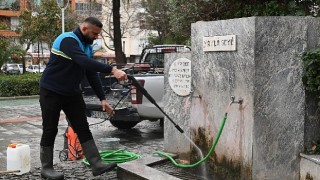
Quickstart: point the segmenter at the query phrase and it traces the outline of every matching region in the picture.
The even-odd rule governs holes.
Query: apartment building
[[[157,32],[147,29],[145,26],[145,22],[143,19],[143,15],[145,11],[141,5],[141,0],[130,0],[120,6],[121,26],[121,30],[123,34],[122,39],[122,47],[125,54],[128,62],[138,62],[141,53],[143,48],[148,45],[148,37],[153,34],[154,36]],[[115,57],[113,38],[113,33],[112,4],[112,0],[74,0],[74,12],[79,16],[85,17],[92,16],[99,18],[104,25],[103,29],[102,36],[93,43],[93,48],[96,52],[95,54],[96,58],[101,60],[105,62],[114,59]]]
[[[122,39],[122,47],[125,54],[128,62],[138,62],[141,53],[143,48],[148,45],[148,37],[152,34],[156,34],[156,32],[145,28],[144,20],[142,15],[146,12],[141,5],[141,0],[130,0],[120,6],[121,26],[121,30],[123,34]],[[85,17],[90,16],[94,16],[100,19],[104,25],[103,29],[102,36],[93,43],[93,48],[96,52],[95,54],[97,58],[105,62],[114,59],[115,57],[113,38],[113,33],[112,4],[112,0],[75,0],[74,5],[75,9],[74,10],[77,15]]]
[[[155,32],[144,28],[142,15],[144,11],[140,4],[142,0],[132,0],[125,4],[121,4],[121,8],[120,12],[121,16],[121,26],[123,35],[122,42],[123,50],[129,62],[138,62],[140,54],[142,50],[148,43],[148,38],[151,34],[155,34]],[[112,8],[112,0],[69,0],[68,8],[72,8],[70,9],[79,16],[84,18],[90,16],[94,16],[100,19],[104,25],[104,30],[101,37],[94,42],[93,47],[96,52],[96,56],[105,62],[115,58],[114,48],[112,39],[113,29],[113,23],[111,14]],[[6,0],[4,1],[0,1],[0,23],[5,22],[4,28],[0,29],[0,36],[8,36],[17,38],[20,36],[15,31],[19,23],[19,17],[24,10],[29,9],[32,3],[39,5],[43,0]],[[49,55],[49,49],[45,49],[44,54],[39,54],[38,46],[34,44],[29,51],[36,59],[39,55],[46,59]]]
[[[132,0],[126,2],[129,4],[121,4],[120,10],[121,22],[121,29],[123,34],[122,39],[122,47],[125,54],[128,62],[138,62],[142,49],[148,45],[148,37],[157,33],[145,27],[144,15],[145,11],[141,4],[141,0]],[[109,3],[105,2],[102,7],[102,21],[104,24],[105,33],[104,31],[102,34],[104,41],[103,47],[106,51],[107,56],[115,53],[110,49],[114,49],[113,41],[110,37],[113,33],[113,22],[111,14],[112,9],[112,5],[109,0]]]
[[[19,24],[19,17],[22,13],[22,12],[26,10],[30,5],[28,0],[4,0],[0,1],[0,36],[2,37],[6,37],[11,38],[11,42],[13,42],[17,44],[19,43],[19,35],[16,31],[17,28]],[[30,57],[29,56],[29,61],[32,61]]]
[[[17,37],[19,36],[15,31],[19,23],[19,17],[23,11],[27,9],[28,3],[28,1],[26,0],[7,0],[3,1],[0,1],[0,36],[11,37]]]

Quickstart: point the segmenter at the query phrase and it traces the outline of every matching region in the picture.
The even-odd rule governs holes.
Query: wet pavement
[[[29,144],[31,151],[31,170],[30,172],[20,176],[11,174],[0,174],[0,179],[40,179],[39,143],[42,131],[41,127],[41,113],[37,97],[29,99],[5,100],[0,100],[0,171],[6,170],[6,152],[8,144],[13,143]],[[105,150],[109,146],[103,142],[107,138],[119,138],[120,140],[116,148],[126,150],[141,155],[142,157],[149,156],[153,156],[153,153],[158,150],[163,150],[163,129],[159,124],[159,122],[142,121],[131,130],[120,130],[112,126],[108,121],[102,122],[104,119],[88,118],[90,124],[101,122],[103,123],[98,124],[90,127],[99,150]],[[116,172],[115,170],[96,177],[92,176],[90,169],[83,165],[81,160],[75,161],[60,161],[59,157],[59,153],[64,147],[64,139],[63,135],[67,127],[67,123],[65,119],[65,115],[61,112],[61,120],[58,127],[59,131],[56,140],[54,158],[54,164],[57,169],[64,172],[66,179],[117,179]]]

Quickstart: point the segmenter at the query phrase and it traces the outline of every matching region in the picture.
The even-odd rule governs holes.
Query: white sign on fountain
[[[211,51],[236,51],[236,35],[227,35],[225,36],[217,36],[207,37],[203,37],[203,50],[204,52]]]
[[[172,63],[169,70],[169,83],[172,90],[177,94],[181,96],[186,96],[190,94],[191,90],[191,60],[190,60],[186,58],[179,58]]]

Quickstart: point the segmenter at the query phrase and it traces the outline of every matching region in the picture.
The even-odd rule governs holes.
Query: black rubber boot
[[[41,171],[41,177],[47,180],[62,180],[64,179],[64,175],[63,174],[58,172],[54,170],[53,165],[53,151],[54,147],[53,146],[49,146],[47,147],[41,146],[40,149],[40,158],[42,166]]]
[[[102,160],[100,156],[99,152],[95,143],[93,139],[81,144],[81,145],[85,156],[90,165],[90,167],[92,170],[93,175],[96,176],[100,175],[115,168],[117,165],[118,164],[114,163],[105,164]]]

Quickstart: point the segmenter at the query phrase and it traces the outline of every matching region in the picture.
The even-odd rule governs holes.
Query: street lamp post
[[[40,74],[40,49],[39,40],[38,43],[38,52],[37,50],[38,54],[38,68]]]
[[[65,31],[64,15],[65,10],[68,6],[69,4],[69,0],[56,0],[56,1],[58,5],[61,10],[62,27],[62,33],[66,32]]]

